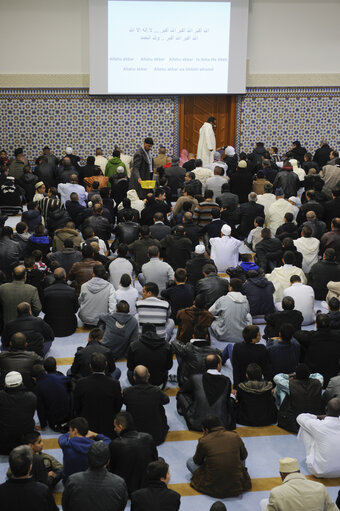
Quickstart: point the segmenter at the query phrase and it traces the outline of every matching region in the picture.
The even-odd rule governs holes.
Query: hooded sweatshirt
[[[215,316],[215,319],[211,325],[211,330],[216,338],[221,341],[235,343],[243,342],[242,331],[246,326],[252,323],[249,305],[247,298],[239,292],[231,291],[226,295],[221,297],[210,307],[209,312]]]
[[[71,238],[73,242],[74,246],[74,248],[79,248],[82,241],[82,239],[78,231],[70,228],[65,227],[63,228],[57,229],[54,234],[53,243],[53,251],[61,251],[64,246],[64,242],[67,238]]]
[[[129,345],[139,337],[138,326],[138,322],[135,317],[131,314],[116,312],[109,314],[103,314],[99,316],[99,326],[104,330],[104,334],[102,342],[106,347],[110,348],[115,359],[116,359],[126,356]]]
[[[109,178],[117,174],[117,167],[122,166],[124,169],[124,175],[127,176],[127,172],[125,164],[124,164],[120,158],[116,157],[112,157],[108,162],[105,169],[105,176]],[[109,188],[111,185],[109,182],[108,184]]]
[[[107,281],[98,277],[94,277],[82,284],[79,299],[79,303],[80,307],[79,312],[79,318],[85,323],[91,325],[97,325],[98,321],[98,316],[107,312],[112,313],[115,311],[116,305],[116,297],[114,287]]]
[[[294,244],[299,252],[303,255],[302,265],[302,269],[305,273],[309,273],[313,265],[318,262],[318,256],[320,241],[316,238],[312,237],[308,238],[302,237],[294,241]]]
[[[58,438],[59,445],[63,452],[63,481],[65,482],[68,477],[74,473],[86,471],[88,467],[88,450],[95,440],[83,436],[70,438],[69,433],[65,433]],[[102,434],[98,434],[95,441],[102,440],[109,446],[111,439]]]
[[[274,285],[270,282],[264,277],[256,277],[254,278],[249,278],[243,285],[243,292],[246,296],[248,300],[250,309],[250,314],[253,316],[266,314],[271,313],[275,311],[275,307],[273,299],[273,294],[275,290]]]

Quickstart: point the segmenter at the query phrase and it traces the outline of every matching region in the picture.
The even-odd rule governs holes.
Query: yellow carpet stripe
[[[252,488],[249,492],[270,491],[275,487],[281,484],[281,477],[273,477],[269,478],[252,478]],[[189,483],[178,483],[176,484],[169,484],[169,488],[176,491],[183,497],[200,495],[201,493],[192,488]],[[306,475],[307,479],[324,484],[327,487],[333,487],[340,486],[340,478],[328,479],[318,479],[310,475]],[[54,494],[54,498],[57,505],[61,505],[61,492],[57,492]]]
[[[243,438],[248,437],[274,436],[285,435],[291,434],[282,429],[277,426],[269,426],[267,427],[261,427],[257,428],[253,427],[240,427],[236,428],[237,433]],[[201,432],[192,431],[184,430],[179,430],[175,431],[169,431],[166,438],[165,442],[186,441],[198,440],[202,436]],[[44,445],[44,449],[55,449],[59,448],[57,438],[43,438]],[[171,390],[177,390],[175,389],[168,389]]]
[[[63,357],[61,358],[56,358],[57,364],[58,365],[72,365],[74,358],[75,357]],[[117,362],[127,362],[127,359],[125,358],[120,358],[115,361]],[[176,357],[174,354],[173,357],[174,361],[176,358]]]

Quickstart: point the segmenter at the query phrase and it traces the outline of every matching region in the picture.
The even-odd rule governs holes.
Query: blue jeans
[[[224,365],[228,359],[229,358],[230,360],[231,365],[232,363],[232,353],[234,344],[232,343],[230,343],[223,349],[222,354],[222,364]]]
[[[45,341],[43,344],[43,350],[44,358],[50,349],[53,341]]]

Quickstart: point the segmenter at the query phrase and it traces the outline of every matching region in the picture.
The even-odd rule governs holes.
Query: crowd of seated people
[[[10,160],[5,150],[0,153],[0,304],[1,308],[0,399],[0,454],[9,456],[8,480],[0,488],[0,501],[6,509],[56,510],[51,494],[60,480],[64,483],[63,510],[93,509],[99,500],[105,509],[123,509],[130,498],[132,511],[180,508],[180,495],[167,487],[171,476],[166,461],[158,457],[157,446],[165,441],[169,428],[166,409],[170,399],[165,392],[168,380],[178,386],[176,405],[189,430],[205,432],[187,466],[192,475],[191,487],[218,499],[236,496],[252,488],[246,465],[247,449],[235,431],[236,423],[253,427],[275,425],[297,435],[305,447],[308,469],[318,477],[339,477],[340,391],[340,158],[324,139],[312,156],[296,140],[288,152],[279,157],[277,148],[258,143],[252,153],[237,155],[231,146],[216,154],[209,169],[184,149],[180,158],[167,156],[163,146],[153,164],[154,190],[140,187],[140,153],[132,159],[116,147],[108,160],[100,148],[84,162],[69,146],[60,160],[46,146],[31,166],[20,147]],[[68,338],[80,324],[89,331],[87,344],[78,348],[66,376],[58,371],[55,358],[48,356],[55,337]],[[60,434],[58,441],[63,454],[63,465],[44,452],[39,430],[48,427]],[[127,380],[121,387],[118,360],[126,356]],[[299,469],[294,461],[281,461],[289,477]],[[22,214],[14,229],[7,224],[8,216]],[[170,374],[175,354],[177,358],[177,374]],[[26,499],[35,499],[35,508],[25,505]],[[152,139],[147,138],[144,147],[152,148]],[[17,507],[10,506],[17,491]]]

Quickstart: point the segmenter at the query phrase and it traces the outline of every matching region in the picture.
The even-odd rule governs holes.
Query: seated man
[[[10,468],[13,476],[4,483],[0,485],[0,498],[2,511],[19,511],[31,509],[47,511],[59,511],[55,503],[52,494],[47,486],[34,480],[31,476],[32,465],[33,461],[33,453],[31,448],[27,445],[21,445],[10,451],[9,462]]]
[[[130,413],[132,417],[137,430],[141,432],[148,433],[152,436],[156,445],[163,443],[169,429],[165,412],[164,406],[170,402],[169,397],[156,386],[149,383],[150,374],[147,368],[142,365],[137,365],[133,372],[133,380],[134,386],[123,389],[123,402],[126,406],[126,411]]]
[[[209,312],[215,316],[215,319],[211,325],[211,331],[218,341],[228,342],[233,343],[242,342],[242,332],[245,327],[253,322],[250,313],[249,304],[247,298],[241,293],[242,289],[242,280],[233,277],[230,281],[230,290],[228,294],[220,298],[209,308]]]
[[[216,414],[225,428],[230,429],[234,429],[235,425],[233,414],[233,401],[230,397],[231,387],[231,383],[229,378],[221,374],[222,363],[221,356],[214,354],[210,354],[206,356],[206,366],[207,372],[203,374],[195,374],[190,376],[188,380],[182,387],[177,395],[177,409],[179,414],[184,416],[189,430],[201,431],[202,421],[205,416],[210,413]]]
[[[99,434],[89,430],[87,420],[82,417],[76,417],[69,422],[69,432],[61,435],[58,439],[59,446],[63,453],[63,482],[65,482],[70,475],[79,472],[85,471],[88,467],[88,452],[90,447],[95,441],[102,440],[109,446],[111,439],[101,434]]]
[[[260,511],[272,510],[283,511],[290,509],[294,509],[294,511],[317,510],[334,511],[338,510],[337,506],[333,503],[325,486],[317,482],[307,480],[305,476],[300,473],[297,460],[294,458],[285,457],[280,459],[280,475],[283,483],[276,487],[270,492],[269,499],[262,499],[260,503]]]
[[[311,414],[305,413],[299,414],[296,420],[300,427],[298,438],[304,445],[306,453],[306,460],[307,466],[310,471],[315,477],[324,478],[332,478],[340,476],[340,444],[338,440],[340,431],[340,398],[333,398],[327,403],[326,410],[326,416],[322,418]]]
[[[71,417],[71,383],[70,379],[62,374],[54,373],[47,373],[42,365],[35,365],[32,369],[32,377],[35,382],[35,386],[34,391],[38,399],[37,406],[37,411],[41,429],[44,429],[48,424],[51,429],[56,431],[60,431],[62,425],[69,421]]]
[[[116,367],[112,353],[110,349],[102,344],[103,334],[99,328],[94,328],[89,333],[88,342],[85,347],[78,347],[74,359],[73,363],[70,369],[70,375],[75,378],[90,376],[91,374],[90,362],[92,353],[103,353],[105,356],[107,361],[106,372],[107,375],[112,375],[115,379],[119,379],[120,375],[120,370]]]
[[[323,378],[319,373],[311,374],[307,365],[302,363],[297,366],[296,371],[293,375],[283,374],[284,373],[277,374],[274,378],[274,382],[276,386],[274,394],[280,405],[278,416],[278,426],[293,433],[298,433],[299,426],[296,421],[297,416],[301,413],[312,413],[317,415],[321,413],[322,409],[321,397]]]
[[[174,272],[170,265],[165,262],[160,260],[160,256],[159,247],[155,246],[150,246],[148,250],[148,256],[150,260],[142,266],[142,274],[139,274],[138,278],[141,285],[151,281],[157,284],[160,292],[166,289],[166,286],[169,281],[173,280],[174,276]]]
[[[265,316],[266,325],[264,331],[264,337],[265,339],[278,337],[280,330],[281,326],[287,323],[293,326],[295,332],[301,329],[301,326],[303,322],[303,317],[300,311],[295,309],[295,303],[293,298],[289,296],[285,296],[282,301],[282,311],[277,311],[272,313]]]
[[[171,312],[170,304],[167,302],[158,298],[159,292],[158,286],[153,282],[149,282],[144,285],[142,292],[142,300],[140,300],[136,303],[137,313],[137,317],[141,331],[144,324],[151,323],[156,326],[156,331],[159,336],[164,337],[168,340],[170,339],[174,328],[174,321],[170,318]]]
[[[203,294],[206,308],[208,309],[221,297],[227,294],[229,289],[228,281],[226,279],[222,278],[217,275],[217,271],[215,265],[208,262],[208,264],[205,264],[202,268],[203,275],[204,277],[199,280],[196,285],[196,296]]]
[[[267,280],[264,276],[261,276],[259,272],[254,270],[249,270],[247,273],[247,278],[242,287],[242,291],[247,298],[249,304],[251,317],[257,316],[261,316],[275,312],[275,307],[273,299],[273,294],[275,289],[272,283]]]
[[[301,277],[297,275],[293,275],[290,279],[290,286],[284,290],[283,295],[284,297],[289,296],[293,298],[295,304],[295,308],[302,313],[303,317],[303,321],[302,325],[308,325],[314,323],[315,319],[314,306],[314,291],[312,287],[304,284],[301,281]]]
[[[116,416],[114,422],[114,429],[117,435],[110,445],[110,471],[118,475],[124,479],[128,490],[129,495],[140,488],[144,487],[146,479],[146,470],[149,463],[158,459],[157,449],[151,435],[147,433],[137,432],[135,428],[131,414],[127,412],[119,412]]]
[[[199,440],[194,457],[187,460],[187,467],[193,474],[190,484],[193,488],[200,492],[207,494],[215,498],[223,498],[233,497],[251,489],[251,481],[247,469],[243,464],[248,454],[245,446],[242,440],[236,432],[226,431],[222,425],[220,419],[215,415],[208,415],[202,421],[201,427],[203,428],[204,434]]]
[[[8,348],[12,335],[17,332],[21,332],[25,335],[27,343],[27,350],[32,351],[42,357],[46,355],[49,350],[54,339],[54,333],[51,327],[45,321],[38,317],[34,317],[32,311],[30,304],[27,302],[18,303],[17,310],[17,318],[7,323],[2,333],[2,350]]]
[[[282,262],[283,262],[283,266],[275,268],[270,274],[266,274],[266,278],[273,283],[275,288],[274,299],[275,302],[279,302],[282,300],[284,291],[290,284],[290,278],[292,275],[296,275],[300,276],[302,284],[306,284],[307,280],[305,275],[301,269],[294,265],[295,263],[295,253],[290,250],[284,252]]]
[[[126,356],[129,347],[131,343],[138,340],[139,335],[138,331],[139,329],[138,322],[134,316],[130,313],[129,304],[124,300],[122,300],[117,303],[116,311],[110,314],[101,314],[98,319],[98,326],[103,332],[103,338],[102,342],[104,346],[108,347],[111,351],[115,360]]]
[[[216,348],[211,347],[208,329],[207,326],[195,325],[191,340],[185,344],[176,339],[172,341],[171,346],[172,350],[176,354],[178,363],[177,378],[180,388],[187,381],[192,374],[203,374],[206,370],[206,366],[205,359],[208,354],[216,354],[221,356],[221,352]]]
[[[328,309],[329,311],[327,315],[329,317],[330,321],[330,326],[331,328],[339,330],[340,328],[340,303],[339,299],[334,296],[328,301]]]
[[[95,509],[99,507],[103,509],[121,510],[125,508],[128,497],[126,485],[121,477],[110,473],[106,470],[109,464],[110,458],[110,451],[108,446],[103,441],[93,442],[88,451],[88,464],[89,468],[85,471],[74,474],[69,477],[65,486],[62,498],[62,506],[64,511],[81,511],[87,509]]]
[[[143,365],[149,368],[150,384],[165,387],[168,376],[168,370],[170,370],[173,364],[171,345],[162,337],[157,334],[154,325],[150,323],[144,325],[142,329],[142,334],[139,339],[135,341],[129,346],[127,358],[127,375],[128,379],[132,385],[135,384],[132,373],[136,366]]]
[[[147,469],[147,482],[144,488],[135,491],[131,497],[131,508],[140,511],[150,511],[150,501],[154,509],[164,510],[168,509],[172,511],[178,511],[180,506],[180,495],[175,491],[168,488],[168,484],[170,479],[169,465],[162,458],[149,463]]]
[[[268,353],[273,376],[279,373],[292,374],[299,362],[300,358],[300,345],[297,340],[293,338],[295,327],[289,323],[283,322],[279,330],[279,334],[277,337],[273,337],[267,340],[267,344],[266,346]]]
[[[235,267],[238,265],[239,257],[239,249],[242,242],[231,236],[231,227],[226,224],[221,227],[221,237],[212,238],[210,239],[211,251],[211,258],[214,262],[217,268],[218,272],[225,272],[228,267]]]
[[[187,271],[183,268],[177,268],[175,272],[174,279],[174,285],[170,285],[160,293],[162,297],[169,302],[171,309],[171,318],[175,321],[178,311],[193,305],[194,297],[194,290],[192,286],[187,283]]]
[[[237,395],[236,419],[238,424],[242,424],[248,426],[264,426],[276,423],[277,419],[277,409],[275,405],[275,401],[272,394],[273,383],[262,379],[262,369],[257,363],[252,363],[247,366],[246,373],[246,379],[238,384]]]

